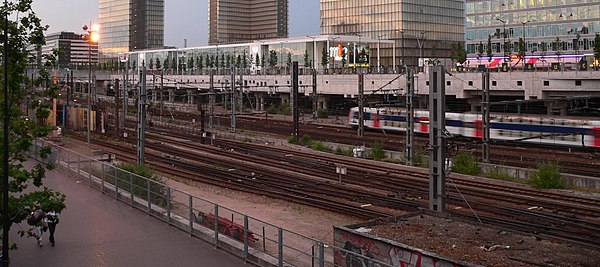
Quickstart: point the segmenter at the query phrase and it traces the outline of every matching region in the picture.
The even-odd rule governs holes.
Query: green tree
[[[596,32],[594,40],[594,45],[593,50],[595,62],[594,63],[594,67],[597,71],[598,68],[597,66],[598,66],[600,59],[600,34]]]
[[[272,50],[270,50],[269,53],[269,66],[272,68],[276,65],[278,61],[278,57],[276,51]]]
[[[194,57],[192,56],[190,56],[188,60],[188,66],[187,66],[189,70],[193,72],[195,67]]]
[[[8,225],[4,225],[4,219],[0,223],[0,227],[10,227],[14,224],[19,224],[25,220],[30,212],[39,209],[47,211],[53,209],[59,212],[66,208],[65,203],[65,195],[46,187],[44,183],[46,169],[54,166],[53,162],[48,160],[51,155],[51,147],[44,147],[38,150],[38,156],[49,163],[42,163],[35,161],[29,161],[34,167],[25,167],[25,162],[29,160],[29,151],[32,147],[33,140],[46,136],[53,128],[41,121],[27,120],[21,105],[29,99],[27,106],[28,110],[32,110],[37,118],[48,118],[53,100],[57,98],[59,88],[58,84],[52,84],[48,69],[57,68],[57,50],[46,57],[47,64],[39,67],[37,78],[32,81],[27,77],[26,72],[30,55],[26,50],[30,45],[39,50],[45,43],[44,32],[48,27],[42,25],[40,20],[32,9],[30,0],[17,0],[1,7],[1,14],[6,14],[8,18],[8,40],[9,46],[5,47],[8,59],[8,76],[0,76],[0,85],[7,85],[9,93],[7,100],[9,104],[7,109],[0,109],[0,116],[8,115],[8,133],[2,127],[2,137],[8,134],[8,146],[7,150],[9,167],[8,172],[8,203],[0,202],[2,206],[7,205],[9,209],[0,209],[0,217],[8,219]],[[9,243],[2,253],[8,255],[9,249],[16,249],[16,245],[10,240],[10,236],[2,236],[2,241]],[[36,236],[31,230],[21,229],[17,231],[19,236]],[[43,90],[35,90],[28,86],[32,82],[38,86],[44,84],[51,84]],[[5,102],[5,94],[0,92],[0,101]],[[5,171],[2,165],[0,172]]]
[[[477,58],[479,62],[480,59],[483,55],[484,51],[483,49],[483,45],[482,41],[480,41],[478,46],[477,53]]]
[[[464,45],[459,42],[452,44],[452,49],[450,55],[453,62],[457,62],[461,64],[463,64],[466,60],[467,54],[463,46]]]
[[[562,55],[563,47],[563,43],[561,39],[557,36],[552,45],[552,48],[555,53],[558,57],[558,63],[560,63],[560,56]]]
[[[304,62],[304,67],[310,67],[309,55],[307,50],[306,49],[303,56]]]
[[[168,58],[165,58],[164,63],[163,61],[164,68],[165,70],[169,70],[170,69],[169,62],[170,62]]]
[[[237,55],[236,62],[236,64],[235,64],[237,68],[240,68],[242,65],[242,57],[241,55]]]
[[[157,70],[160,70],[162,68],[161,63],[158,57],[155,59],[155,65]]]
[[[263,55],[261,55],[260,65],[263,69],[265,67],[266,63],[266,59],[264,53]]]
[[[248,67],[248,57],[245,50],[244,49],[242,56],[242,68],[247,69]]]
[[[217,72],[220,67],[219,60],[219,56],[217,55],[212,55],[211,57],[211,61],[214,66],[217,70]]]
[[[221,54],[220,63],[221,70],[222,69],[226,68],[225,67],[225,62],[226,64],[225,59],[225,54]]]
[[[154,62],[151,58],[149,61],[148,67],[150,70],[154,69]]]
[[[204,67],[203,57],[201,55],[197,57],[197,64],[198,70],[202,71]]]
[[[250,66],[252,66],[254,63],[254,55],[252,54],[250,54],[249,59]]]
[[[255,65],[257,67],[259,67],[261,65],[260,62],[260,58],[259,53],[256,53],[255,62],[256,60]]]
[[[213,65],[214,59],[214,55],[211,55],[210,58],[208,54],[207,54],[205,59],[207,67],[212,69],[215,66]]]
[[[481,171],[481,170],[472,154],[464,152],[459,152],[453,157],[452,166],[452,171],[458,173],[470,175],[478,175]]]
[[[525,44],[523,38],[519,38],[518,42],[518,46],[517,50],[518,55],[522,58],[524,58],[525,54]]]
[[[290,69],[292,64],[292,57],[291,52],[288,52],[287,56],[286,65],[288,69]]]
[[[231,55],[228,54],[226,57],[226,68],[230,69],[228,68],[230,68],[232,64],[232,60]]]
[[[322,68],[323,66],[324,70],[329,63],[329,57],[328,52],[326,47],[323,47],[321,54],[322,54],[321,62]]]
[[[177,65],[177,61],[176,57],[172,57],[171,61],[171,65],[170,65],[174,73],[176,71],[178,67]]]
[[[488,38],[486,50],[486,55],[488,58],[488,62],[490,62],[491,61],[493,56],[492,47],[491,36],[488,36]]]

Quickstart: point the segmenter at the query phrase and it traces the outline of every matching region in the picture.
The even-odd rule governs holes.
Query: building
[[[209,0],[209,45],[237,43],[247,42],[261,39],[280,38],[288,37],[288,0]]]
[[[526,1],[466,0],[466,48],[470,57],[484,58],[488,59],[488,39],[491,46],[491,50],[493,58],[514,56],[519,54],[532,56],[547,55],[558,55],[565,58],[573,57],[574,54],[593,54],[594,34],[600,31],[600,6],[597,1]],[[493,61],[490,57],[488,61],[497,63],[498,59]]]
[[[164,0],[99,0],[100,48],[100,53],[101,61],[106,58],[117,58],[118,54],[130,51],[150,49],[161,49],[164,45]]]
[[[394,45],[381,45],[381,65],[388,67],[395,67],[403,61],[409,66],[416,66],[420,58],[431,57],[448,57],[452,43],[464,43],[464,0],[440,0],[436,1],[406,0],[373,1],[361,0],[320,0],[321,22],[320,31],[321,35],[354,35],[381,40],[387,39],[394,40]],[[377,49],[371,46],[371,50]],[[397,52],[395,57],[393,52]]]
[[[36,54],[36,64],[44,64],[46,60],[43,56],[52,54],[54,50],[59,51],[57,62],[59,68],[69,68],[71,69],[86,68],[91,60],[91,64],[97,64],[98,60],[98,43],[89,45],[88,41],[83,38],[82,34],[76,34],[72,32],[59,32],[46,35],[46,44],[42,46],[40,50],[34,52],[35,47],[28,47],[29,51]]]

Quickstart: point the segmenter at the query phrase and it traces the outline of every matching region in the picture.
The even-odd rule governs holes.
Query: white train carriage
[[[523,142],[574,147],[591,147],[600,148],[600,120],[580,119],[571,119],[543,116],[491,115],[490,120],[490,138],[497,141]],[[405,110],[396,108],[364,108],[364,128],[388,131],[406,131],[407,119]],[[481,139],[483,135],[483,126],[481,114],[457,113],[446,113],[446,129],[454,135]],[[428,111],[419,110],[414,112],[415,132],[425,134],[429,133],[429,122]],[[354,128],[358,127],[358,108],[351,108],[349,119],[349,124]]]

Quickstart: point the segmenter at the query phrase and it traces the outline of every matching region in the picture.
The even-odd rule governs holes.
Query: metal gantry
[[[413,167],[414,151],[414,145],[413,141],[414,131],[414,108],[413,104],[414,86],[414,73],[412,69],[407,69],[407,84],[406,107],[406,116],[407,120],[406,125],[406,164]]]
[[[429,208],[434,211],[441,212],[445,212],[445,180],[446,174],[445,170],[446,156],[445,135],[446,137],[445,122],[445,71],[443,66],[434,66],[430,68],[429,81],[430,79],[429,98],[429,136],[430,152],[429,157],[430,161],[429,168]]]

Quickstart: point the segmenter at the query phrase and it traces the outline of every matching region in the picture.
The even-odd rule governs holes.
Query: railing
[[[323,242],[269,223],[188,193],[171,187],[161,182],[149,179],[116,167],[109,163],[93,159],[85,155],[42,140],[36,140],[30,152],[37,159],[53,166],[61,172],[85,182],[88,186],[127,204],[194,236],[211,243],[216,247],[232,252],[247,261],[262,266],[339,266],[334,263],[334,255],[345,255],[352,254],[373,266],[392,266],[386,263],[379,262],[357,253],[328,245]],[[40,148],[50,145],[52,152],[48,158],[43,159],[38,156]]]

